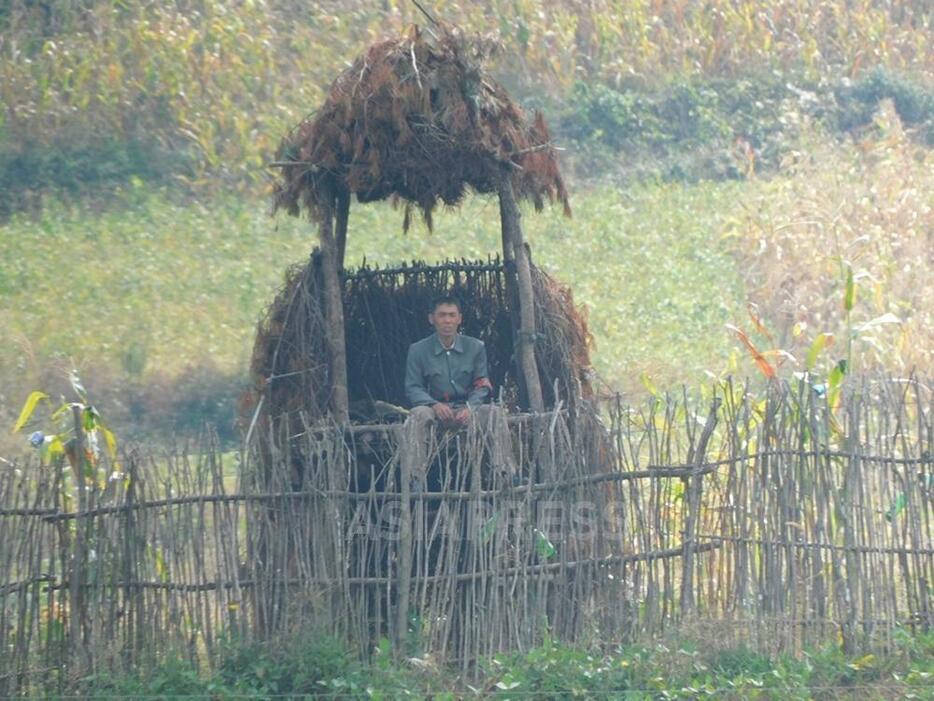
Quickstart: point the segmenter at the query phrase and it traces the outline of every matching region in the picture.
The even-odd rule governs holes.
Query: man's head
[[[433,300],[428,318],[429,322],[440,336],[444,338],[452,338],[457,332],[463,320],[460,301],[454,296],[442,296]]]

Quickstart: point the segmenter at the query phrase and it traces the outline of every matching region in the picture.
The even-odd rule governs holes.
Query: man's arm
[[[414,343],[408,350],[406,363],[405,386],[406,397],[412,407],[423,406],[430,406],[438,403],[428,392],[426,387],[417,354],[414,350]]]
[[[487,359],[485,347],[481,342],[478,352],[474,360],[472,383],[472,387],[468,395],[467,403],[473,408],[482,404],[490,397],[492,390],[492,386],[488,378]]]

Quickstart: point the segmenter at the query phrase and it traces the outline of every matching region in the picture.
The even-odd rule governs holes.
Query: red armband
[[[472,387],[475,391],[483,388],[489,389],[491,393],[493,389],[491,382],[485,377],[481,377],[474,380]]]

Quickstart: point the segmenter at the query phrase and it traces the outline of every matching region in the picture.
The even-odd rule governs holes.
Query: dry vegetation
[[[834,333],[837,345],[832,354],[835,358],[848,357],[847,344],[852,341],[851,360],[855,368],[883,367],[900,372],[931,367],[934,356],[934,166],[934,154],[909,142],[890,102],[878,112],[874,126],[857,143],[843,146],[817,142],[791,155],[783,176],[762,185],[756,194],[744,202],[732,225],[749,300],[757,305],[768,341],[803,360],[809,347],[820,333]],[[855,287],[855,303],[849,315],[845,308],[846,280],[851,273]]]
[[[571,215],[568,197],[547,126],[540,111],[530,120],[485,68],[496,44],[464,33],[457,27],[436,23],[422,31],[413,26],[404,36],[374,43],[335,79],[321,109],[300,124],[284,139],[276,158],[283,173],[275,188],[274,207],[297,216],[302,206],[315,218],[321,218],[319,207],[333,207],[329,200],[342,191],[364,203],[390,198],[419,206],[430,229],[432,212],[439,203],[452,207],[460,204],[469,188],[478,193],[496,193],[506,167],[511,185],[519,199],[529,199],[541,211],[545,199],[562,202],[566,215]]]
[[[934,135],[929,85],[934,75],[930,3],[826,0],[712,0],[703,4],[673,0],[542,2],[490,0],[431,4],[438,17],[490,33],[504,47],[490,70],[520,102],[547,107],[574,104],[577,85],[612,89],[618,142],[641,138],[642,117],[649,114],[665,148],[696,151],[697,143],[668,138],[681,131],[747,134],[778,111],[791,122],[783,169],[765,179],[757,167],[764,156],[737,143],[733,182],[643,183],[621,189],[575,183],[570,196],[577,216],[568,222],[555,211],[525,218],[536,261],[590,307],[597,370],[614,387],[638,391],[643,373],[658,385],[704,381],[704,372],[755,371],[729,359],[746,357],[723,324],[744,326],[760,348],[790,350],[800,365],[818,334],[835,333],[836,344],[820,358],[820,370],[846,354],[848,332],[859,329],[853,360],[900,369],[931,366],[931,154],[904,138],[890,113],[852,145],[808,126],[801,91],[757,102],[763,78],[825,85],[889,68],[910,77],[918,129]],[[186,389],[199,385],[189,417],[218,404],[216,386],[234,385],[245,367],[257,315],[272,296],[286,266],[306,258],[313,240],[306,223],[264,218],[265,201],[209,192],[230,184],[255,192],[280,137],[323,101],[328,85],[366,45],[384,35],[401,36],[412,21],[428,24],[409,0],[331,0],[308,7],[288,0],[232,4],[211,0],[182,4],[13,0],[0,6],[0,140],[0,217],[14,181],[58,184],[75,175],[100,198],[62,205],[53,187],[20,192],[26,203],[44,201],[42,213],[16,215],[0,226],[0,324],[8,341],[0,351],[0,411],[11,421],[29,390],[48,386],[74,360],[99,397],[115,392],[108,413],[119,426],[153,412],[175,417]],[[499,246],[495,208],[469,198],[462,212],[438,212],[438,235],[398,237],[402,217],[382,206],[354,207],[347,263],[484,256]],[[723,113],[666,128],[666,109],[710,105],[686,89],[688,100],[641,112],[626,89],[696,80],[733,80],[746,124],[722,123]],[[858,299],[847,320],[842,305],[849,263]],[[746,315],[746,301],[755,302],[765,334],[756,335]],[[202,193],[196,206],[175,196],[176,182]],[[600,176],[606,163],[578,155],[586,174]],[[889,313],[902,322],[862,326]],[[605,150],[607,134],[595,134],[595,147]],[[609,149],[608,159],[625,160],[624,150]]]
[[[282,134],[322,102],[328,85],[364,47],[381,38],[402,35],[411,22],[427,23],[410,0],[326,0],[309,6],[288,0],[231,4],[218,0],[183,3],[94,2],[85,6],[59,0],[37,3],[15,0],[0,6],[0,103],[6,106],[0,124],[5,159],[25,158],[25,172],[44,163],[46,150],[58,155],[58,171],[48,163],[48,180],[61,182],[61,165],[79,165],[88,176],[121,178],[128,172],[169,176],[204,189],[222,184],[262,182],[262,168]],[[521,97],[533,96],[536,102],[567,99],[576,80],[599,82],[614,86],[655,84],[700,77],[753,77],[777,72],[820,80],[838,76],[855,77],[880,65],[931,80],[934,75],[934,53],[930,52],[931,8],[926,0],[891,3],[833,0],[712,0],[703,4],[681,0],[575,0],[551,4],[530,0],[434,3],[438,16],[472,31],[488,32],[505,47],[493,73]]]

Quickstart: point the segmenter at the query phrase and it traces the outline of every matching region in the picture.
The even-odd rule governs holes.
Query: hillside
[[[678,2],[547,4],[490,1],[437,6],[444,18],[490,33],[503,45],[492,71],[527,107],[545,109],[570,176],[574,220],[550,211],[525,218],[538,264],[574,286],[577,301],[587,305],[597,342],[597,369],[609,388],[628,390],[702,382],[712,374],[758,371],[727,322],[742,328],[783,374],[803,369],[808,350],[823,333],[835,333],[838,343],[818,359],[824,371],[844,356],[866,367],[930,367],[933,157],[934,117],[932,14],[926,3],[776,2],[710,2],[706,10]],[[207,0],[196,5],[92,3],[84,7],[53,0],[41,3],[13,2],[0,6],[0,96],[5,107],[0,128],[0,320],[8,341],[0,351],[0,413],[10,422],[31,389],[64,390],[63,369],[75,362],[95,395],[124,432],[138,435],[194,426],[205,418],[229,426],[255,326],[287,266],[305,259],[315,240],[306,221],[267,218],[268,161],[281,135],[318,103],[330,79],[372,39],[426,19],[409,2],[326,2],[310,13],[285,0],[231,5]],[[402,214],[385,207],[354,207],[348,256],[352,263],[484,256],[498,247],[497,216],[491,201],[471,200],[463,210],[439,215],[436,232],[401,233]],[[841,301],[849,274],[860,295],[847,315]]]

